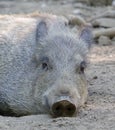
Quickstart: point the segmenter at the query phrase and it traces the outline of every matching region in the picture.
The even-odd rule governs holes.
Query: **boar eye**
[[[84,61],[83,60],[80,64],[80,69],[79,73],[84,73],[84,69],[86,68],[86,62]]]
[[[46,71],[52,68],[50,64],[49,58],[46,56],[40,58],[41,64],[42,69]]]
[[[42,64],[42,69],[47,71],[48,69],[48,64],[44,62]]]

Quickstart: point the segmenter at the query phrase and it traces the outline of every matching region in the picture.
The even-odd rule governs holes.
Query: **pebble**
[[[115,37],[113,37],[112,41],[115,41]]]
[[[115,6],[115,0],[113,0],[112,5],[114,8]]]
[[[105,36],[100,36],[98,40],[98,44],[104,46],[111,45],[112,43],[112,42],[109,37]]]
[[[111,5],[113,0],[88,0],[90,4],[90,5],[97,6],[98,6]]]
[[[95,20],[92,22],[93,27],[94,26],[107,27],[115,27],[115,18],[100,18]]]
[[[112,40],[112,45],[115,45],[115,36]]]
[[[87,26],[91,26],[91,24],[86,22],[83,17],[79,16],[81,15],[74,16],[76,15],[69,15],[66,17],[68,20],[70,25],[76,26],[75,25],[81,26],[82,25]]]

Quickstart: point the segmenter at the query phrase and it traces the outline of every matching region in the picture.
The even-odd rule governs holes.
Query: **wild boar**
[[[87,83],[84,72],[87,63],[86,58],[89,49],[92,43],[92,35],[91,30],[87,27],[83,29],[79,34],[74,33],[64,22],[60,22],[57,18],[53,20],[45,18],[37,18],[27,17],[10,18],[10,16],[1,20],[0,21],[0,114],[4,115],[13,116],[20,116],[32,114],[45,113],[51,113],[54,117],[65,116],[74,116],[77,112],[79,107],[83,105],[86,102],[88,93],[87,88]]]

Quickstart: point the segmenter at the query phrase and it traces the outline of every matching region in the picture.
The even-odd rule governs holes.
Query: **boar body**
[[[86,64],[86,57],[89,47],[91,43],[91,31],[87,28],[83,29],[79,35],[75,34],[66,26],[64,22],[57,19],[41,18],[11,18],[10,16],[5,19],[1,19],[0,30],[0,92],[0,114],[4,115],[19,116],[32,114],[45,113],[50,113],[55,116],[73,116],[77,112],[78,108],[86,102],[87,98],[87,84],[85,76],[84,71]]]

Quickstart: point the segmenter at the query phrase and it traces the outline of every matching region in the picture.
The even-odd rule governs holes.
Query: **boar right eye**
[[[84,61],[82,61],[80,65],[80,73],[84,73],[84,69],[86,68],[86,62]]]
[[[43,64],[42,62],[42,69],[46,71],[48,70],[48,64],[44,62]]]

